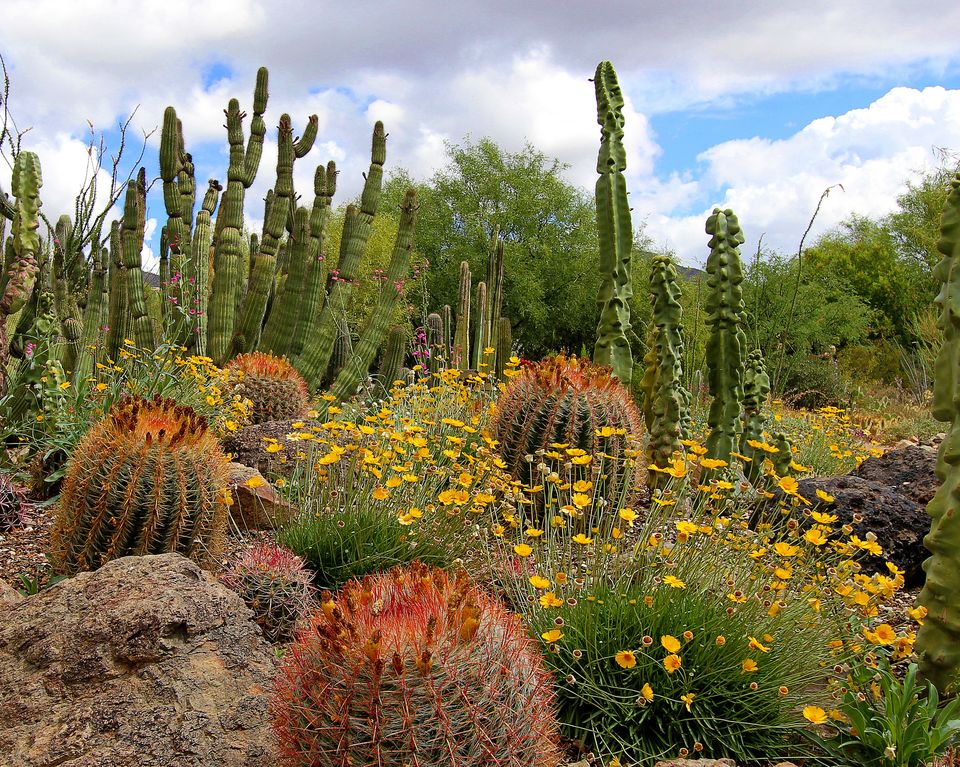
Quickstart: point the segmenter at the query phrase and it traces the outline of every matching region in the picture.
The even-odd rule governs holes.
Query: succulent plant
[[[112,407],[105,418],[93,426],[79,442],[69,460],[51,536],[50,557],[56,572],[69,575],[96,568],[117,557],[175,552],[193,559],[206,568],[217,565],[226,530],[229,474],[227,457],[204,419],[188,407],[156,397],[152,400],[124,398]]]
[[[523,369],[510,380],[499,400],[491,423],[490,432],[506,465],[506,470],[516,478],[528,484],[538,484],[540,478],[535,474],[538,454],[550,449],[551,443],[562,443],[573,449],[581,449],[592,455],[604,454],[610,458],[603,460],[603,490],[598,481],[598,492],[611,501],[619,497],[624,488],[623,460],[629,449],[630,438],[642,433],[642,417],[629,392],[608,368],[578,358],[559,355]],[[613,433],[601,437],[601,427],[611,427]],[[600,474],[599,462],[595,462],[595,471]]]
[[[221,578],[222,582],[241,596],[247,606],[253,611],[255,621],[261,628],[267,640],[273,643],[284,643],[293,639],[296,627],[305,617],[314,603],[310,572],[306,568],[302,559],[289,551],[273,544],[263,544],[245,552]]]
[[[24,491],[8,477],[0,473],[0,533],[8,532],[19,527],[23,524],[24,510],[26,499]]]
[[[282,764],[292,767],[340,767],[344,765],[419,765],[423,767],[553,767],[560,762],[552,690],[541,658],[518,616],[510,614],[502,604],[470,583],[467,577],[416,564],[350,582],[335,598],[326,591],[308,629],[302,632],[282,661],[272,708]]]
[[[305,415],[310,403],[306,383],[297,371],[286,359],[260,352],[238,355],[226,367],[234,381],[234,391],[252,402],[251,422],[255,424],[280,420],[294,420]]]

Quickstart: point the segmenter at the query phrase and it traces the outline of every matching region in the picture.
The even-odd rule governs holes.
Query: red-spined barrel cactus
[[[8,532],[19,527],[23,524],[24,510],[26,500],[24,491],[4,474],[0,474],[0,533]]]
[[[153,400],[126,398],[114,405],[103,420],[93,426],[78,444],[69,460],[51,537],[51,559],[56,572],[66,574],[95,569],[120,556],[179,552],[207,568],[218,565],[227,526],[228,459],[204,419],[190,408],[156,396]]]
[[[519,617],[511,614],[496,600],[473,586],[465,575],[448,576],[445,572],[417,564],[350,582],[334,599],[327,591],[321,596],[321,608],[283,659],[273,704],[274,724],[283,766],[290,767],[342,767],[346,765],[419,765],[423,767],[552,767],[560,762],[552,690],[541,660]]]
[[[267,640],[273,643],[283,643],[291,640],[297,626],[306,615],[313,604],[313,590],[310,573],[306,569],[301,558],[276,545],[263,544],[245,552],[221,579],[229,588],[238,593],[253,612],[255,621],[261,628]]]
[[[307,386],[303,378],[286,359],[261,352],[255,352],[237,356],[226,367],[234,382],[234,391],[252,401],[251,423],[257,424],[269,421],[298,419],[304,416],[308,408],[309,400]]]
[[[541,454],[551,449],[551,444],[562,444],[571,449],[581,449],[592,455],[604,454],[603,471],[605,478],[602,493],[609,501],[618,498],[624,489],[623,459],[630,448],[630,439],[641,435],[642,417],[629,392],[608,368],[578,358],[559,355],[520,370],[509,383],[497,403],[490,430],[508,470],[515,478],[529,484],[538,484],[543,480],[536,473]]]

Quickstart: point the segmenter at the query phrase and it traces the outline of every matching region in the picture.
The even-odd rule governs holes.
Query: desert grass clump
[[[303,417],[309,406],[309,396],[306,381],[286,359],[261,352],[242,354],[230,361],[225,367],[234,382],[232,388],[234,392],[251,401],[252,405],[251,423],[259,423],[281,420],[292,420]]]
[[[218,565],[227,523],[227,506],[230,501],[228,459],[204,419],[189,408],[157,396],[151,400],[123,398],[80,440],[69,460],[52,533],[50,558],[57,573],[71,575],[84,570],[92,570],[117,557],[175,552],[193,559],[206,568]]]
[[[262,630],[266,639],[272,643],[282,643],[291,641],[298,625],[314,605],[311,573],[305,568],[303,560],[285,549],[272,544],[263,544],[246,551],[221,578],[222,582],[241,596],[245,603],[254,612],[254,619]]]
[[[333,767],[347,764],[416,765],[423,767],[554,767],[560,760],[549,676],[520,619],[471,583],[464,573],[453,575],[417,564],[349,583],[336,597],[326,592],[308,630],[303,632],[283,660],[273,702],[274,722],[282,763],[288,767]]]

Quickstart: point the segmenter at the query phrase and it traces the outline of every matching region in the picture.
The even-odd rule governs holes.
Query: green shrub
[[[804,357],[794,357],[788,364],[788,370],[784,386],[784,400],[794,407],[806,409],[814,409],[830,406],[843,406],[848,398],[848,392],[837,365],[830,360]]]

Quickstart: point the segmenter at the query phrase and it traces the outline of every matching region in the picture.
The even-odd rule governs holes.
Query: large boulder
[[[932,498],[940,484],[935,474],[937,452],[934,447],[923,445],[909,445],[890,450],[876,458],[867,458],[852,474],[858,477],[885,485],[910,498],[922,506],[926,506]]]
[[[923,545],[923,538],[930,529],[930,520],[923,505],[884,484],[852,475],[833,477],[817,477],[804,479],[799,482],[799,494],[817,504],[819,509],[836,515],[840,524],[852,524],[854,534],[863,539],[868,532],[873,532],[884,553],[883,557],[868,556],[860,560],[867,571],[887,573],[884,560],[890,560],[903,570],[907,588],[922,584],[924,577],[921,564],[930,554]],[[830,504],[817,499],[816,490],[821,490],[834,499]]]
[[[268,708],[275,657],[241,599],[185,557],[166,555],[115,559],[94,572],[86,572],[0,610],[0,764],[4,767],[102,767],[109,765],[147,767],[264,767],[275,762]]]

